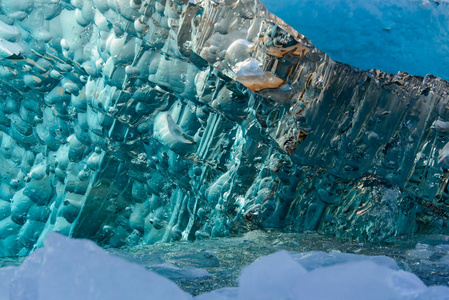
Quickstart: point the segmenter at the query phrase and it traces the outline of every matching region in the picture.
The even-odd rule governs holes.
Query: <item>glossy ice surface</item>
[[[32,249],[42,246],[46,233],[54,231],[73,237],[86,237],[104,246],[116,247],[222,237],[259,228],[271,228],[292,231],[314,230],[361,241],[384,241],[396,235],[419,232],[448,233],[449,103],[446,81],[433,76],[419,77],[401,73],[392,75],[375,70],[363,71],[333,61],[306,38],[268,11],[257,1],[116,0],[26,1],[3,0],[1,4],[0,29],[0,139],[0,256],[27,255]]]
[[[416,75],[434,74],[447,80],[449,76],[448,68],[449,64],[448,47],[449,1],[445,0],[337,0],[261,0],[269,11],[275,14],[311,40],[317,48],[325,52],[333,59],[363,69],[378,69],[390,73],[401,71]]]

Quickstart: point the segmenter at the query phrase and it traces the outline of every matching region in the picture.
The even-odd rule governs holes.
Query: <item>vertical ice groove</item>
[[[393,75],[375,70],[363,71],[333,61],[306,38],[268,11],[257,1],[205,1],[149,0],[130,3],[95,0],[57,2],[44,0],[22,2],[4,1],[1,5],[0,36],[2,40],[0,64],[0,255],[26,255],[32,249],[41,245],[47,232],[56,231],[74,237],[87,237],[100,244],[114,247],[162,241],[201,239],[228,235],[262,227],[299,231],[312,229],[361,240],[382,241],[393,235],[417,232],[447,232],[449,196],[447,162],[449,108],[446,81],[430,75],[423,78],[403,73]]]

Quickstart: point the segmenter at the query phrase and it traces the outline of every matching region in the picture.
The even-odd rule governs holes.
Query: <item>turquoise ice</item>
[[[447,233],[449,126],[448,82],[435,76],[418,77],[401,72],[395,75],[373,69],[365,71],[336,62],[312,45],[311,41],[268,11],[257,1],[120,0],[26,1],[3,0],[1,4],[0,27],[0,139],[0,256],[25,255],[42,245],[47,233],[54,231],[70,237],[88,238],[105,247],[118,247],[229,236],[258,228],[269,228],[290,231],[314,230],[361,241],[384,241],[397,235],[420,232]]]

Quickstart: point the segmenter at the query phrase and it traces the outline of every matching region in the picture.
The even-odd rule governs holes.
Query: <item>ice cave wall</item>
[[[261,3],[252,1],[121,0],[25,1],[2,0],[0,26],[1,141],[0,156],[0,255],[24,255],[43,242],[46,232],[56,231],[72,237],[87,237],[102,245],[115,247],[160,241],[189,240],[221,236],[261,227],[291,230],[315,230],[361,240],[382,241],[394,235],[416,232],[447,232],[449,148],[449,107],[446,81],[433,76],[419,77],[401,73],[392,75],[375,70],[363,71],[335,62],[312,45],[309,40],[267,11]]]

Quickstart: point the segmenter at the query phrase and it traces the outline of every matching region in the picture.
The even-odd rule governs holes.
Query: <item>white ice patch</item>
[[[107,253],[93,242],[86,240],[71,239],[55,233],[50,233],[46,239],[44,248],[38,250],[31,254],[20,267],[15,268],[9,267],[0,269],[0,299],[15,299],[19,300],[32,299],[59,300],[81,300],[96,299],[100,300],[148,299],[191,299],[190,295],[184,292],[173,282],[153,272],[147,270],[143,267],[126,261]]]
[[[385,265],[378,265],[372,257],[353,255],[327,255],[320,253],[316,256],[313,251],[302,255],[295,255],[299,259],[295,261],[285,252],[279,252],[262,258],[245,268],[241,275],[238,288],[231,288],[221,289],[199,296],[195,299],[221,300],[240,299],[298,299],[331,300],[388,299],[393,300],[418,299],[422,300],[439,299],[446,299],[449,294],[449,288],[437,286],[427,288],[421,280],[414,274],[400,270],[390,269],[390,265],[397,267],[388,259],[382,258],[378,261]],[[307,263],[311,269],[308,273],[305,268],[297,262]],[[324,262],[319,262],[319,257],[324,258]]]
[[[447,122],[440,120],[438,120],[434,122],[435,129],[440,132],[446,133],[449,132],[449,122]]]
[[[164,144],[171,148],[176,147],[181,147],[185,145],[190,145],[194,144],[193,138],[186,134],[179,125],[177,125],[171,116],[169,112],[161,112],[155,117],[154,130],[154,137]]]
[[[19,29],[15,26],[11,26],[1,21],[0,22],[0,38],[6,40],[10,42],[16,42],[19,38],[20,34]]]
[[[259,66],[259,62],[256,59],[252,58],[236,64],[235,68],[233,70],[236,75],[237,76],[241,77],[256,76],[263,76],[267,73]]]
[[[448,143],[439,151],[438,162],[438,163],[442,168],[449,169],[449,143]]]

